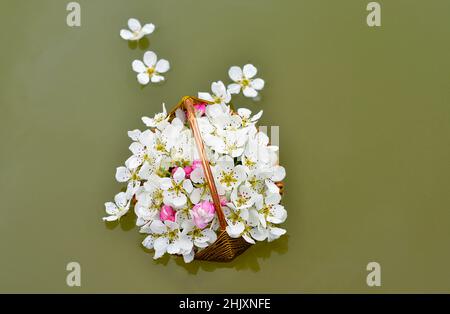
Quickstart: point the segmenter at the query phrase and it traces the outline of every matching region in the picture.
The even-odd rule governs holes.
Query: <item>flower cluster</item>
[[[147,85],[149,82],[156,83],[164,82],[165,78],[162,74],[166,73],[170,69],[170,65],[169,61],[162,59],[158,60],[155,52],[151,51],[146,51],[143,57],[143,61],[139,60],[134,60],[132,63],[132,68],[137,74],[137,80],[142,85]],[[120,32],[120,36],[124,39],[130,41],[139,41],[145,36],[151,34],[155,29],[155,25],[151,23],[146,24],[142,26],[138,19],[133,18],[128,19],[128,25],[129,29],[122,29]]]
[[[116,180],[127,184],[125,190],[116,195],[114,202],[105,203],[107,215],[106,221],[116,221],[133,209],[137,218],[135,223],[146,236],[142,245],[155,251],[154,258],[159,258],[166,253],[182,255],[186,263],[192,261],[196,252],[210,245],[216,240],[219,227],[218,216],[206,180],[204,171],[184,109],[180,108],[173,115],[169,115],[163,103],[163,111],[152,118],[146,116],[141,119],[148,129],[129,131],[131,156],[116,171]],[[234,111],[229,104],[232,94],[242,91],[245,96],[255,97],[264,84],[262,79],[254,78],[257,71],[253,65],[246,65],[242,68],[231,67],[229,73],[231,79],[235,82],[226,87],[221,81],[212,83],[212,93],[199,93],[199,98],[209,102],[195,104],[196,117],[227,223],[226,231],[232,237],[242,237],[249,243],[267,240],[272,242],[287,231],[277,226],[285,221],[287,213],[281,202],[280,190],[277,184],[285,178],[285,169],[278,164],[277,152],[278,147],[270,145],[268,136],[258,130],[256,124],[263,111],[253,115],[250,110],[243,108]]]

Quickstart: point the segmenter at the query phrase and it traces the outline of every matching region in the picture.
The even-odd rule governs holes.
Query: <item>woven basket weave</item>
[[[220,200],[213,177],[209,161],[205,149],[204,145],[197,122],[194,105],[201,103],[211,104],[207,101],[186,95],[177,106],[173,109],[169,115],[172,119],[174,117],[176,110],[180,108],[185,110],[187,114],[187,118],[195,139],[195,142],[198,150],[208,187],[210,191],[219,222],[220,228],[218,236],[215,242],[211,245],[203,249],[196,252],[195,259],[200,260],[220,262],[229,262],[242,253],[252,245],[246,241],[242,237],[236,238],[231,238],[226,231],[227,222],[221,207]],[[282,184],[280,181],[277,185],[282,189]]]

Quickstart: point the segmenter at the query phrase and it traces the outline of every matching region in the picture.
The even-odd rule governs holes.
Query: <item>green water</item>
[[[410,0],[382,1],[382,27],[377,29],[366,26],[366,1],[194,0],[113,1],[109,0],[81,1],[81,28],[71,28],[66,25],[66,0],[2,0],[0,4],[0,32],[2,40],[0,54],[0,292],[299,292],[450,291],[449,252],[450,227],[450,57],[450,2],[445,0],[420,1]],[[255,64],[266,83],[261,102],[255,104],[241,97],[235,102],[254,110],[265,109],[261,125],[280,125],[280,158],[288,173],[284,203],[290,216],[285,224],[289,234],[274,243],[256,245],[230,264],[196,262],[186,265],[175,258],[164,258],[156,263],[140,245],[142,238],[130,218],[117,225],[107,225],[100,220],[104,213],[103,203],[111,199],[121,186],[114,181],[115,168],[129,156],[127,130],[143,127],[139,117],[160,111],[162,101],[174,105],[182,96],[208,90],[211,80],[227,80],[227,71],[230,65],[242,65],[248,62]],[[139,87],[131,68],[131,60],[140,59],[147,48],[170,61],[172,68],[162,86]],[[117,35],[130,16],[155,23],[158,29],[138,46],[129,45]],[[373,260],[382,264],[382,287],[372,289],[366,285],[366,265]],[[81,263],[82,287],[69,288],[66,284],[66,264],[72,260]]]

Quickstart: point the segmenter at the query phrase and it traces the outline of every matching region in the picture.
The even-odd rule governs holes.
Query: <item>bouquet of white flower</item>
[[[127,183],[126,190],[116,195],[115,202],[106,202],[107,221],[117,221],[133,207],[140,232],[147,234],[142,244],[153,251],[155,260],[167,253],[183,256],[185,263],[197,259],[221,261],[229,261],[239,254],[256,241],[272,241],[285,234],[285,230],[276,226],[286,220],[287,212],[281,204],[281,182],[285,176],[285,169],[278,164],[277,147],[270,145],[268,136],[257,129],[256,124],[263,111],[252,116],[250,110],[241,108],[236,111],[229,105],[231,94],[243,92],[244,96],[255,97],[264,85],[263,79],[253,79],[257,69],[247,64],[242,68],[230,67],[229,75],[235,82],[226,87],[221,81],[212,84],[212,93],[199,93],[199,98],[185,97],[169,114],[163,104],[163,111],[152,118],[145,117],[141,118],[148,129],[128,131],[128,135],[133,141],[129,148],[133,154],[125,162],[125,166],[117,167],[116,180]]]

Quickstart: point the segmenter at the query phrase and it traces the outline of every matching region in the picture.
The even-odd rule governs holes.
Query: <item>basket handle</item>
[[[187,118],[192,130],[196,145],[201,159],[202,165],[207,183],[211,194],[214,206],[219,220],[220,228],[223,232],[227,225],[224,214],[221,208],[221,204],[210,165],[205,149],[198,125],[195,112],[194,103],[194,99],[191,97],[184,97],[183,101],[187,114]]]

